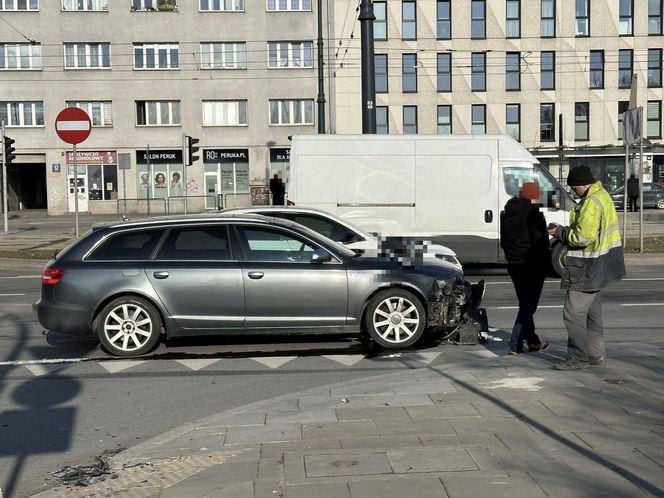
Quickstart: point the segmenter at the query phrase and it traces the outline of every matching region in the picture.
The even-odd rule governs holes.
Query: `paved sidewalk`
[[[85,487],[60,487],[35,495],[40,498],[98,496],[146,497],[291,498],[503,497],[615,497],[664,496],[664,342],[658,344],[610,343],[608,365],[581,371],[559,372],[549,367],[562,350],[509,357],[503,344],[493,352],[481,346],[459,347],[459,360],[453,364],[422,368],[320,388],[261,402],[192,422],[118,454],[112,460],[114,476]]]

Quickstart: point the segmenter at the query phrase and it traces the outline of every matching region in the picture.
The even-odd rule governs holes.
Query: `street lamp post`
[[[359,14],[358,18],[360,22],[361,30],[361,69],[362,91],[362,130],[363,134],[376,134],[375,88],[374,45],[373,22],[375,19],[372,0],[361,0]]]
[[[317,98],[318,110],[318,134],[325,134],[325,108],[324,79],[323,50],[322,25],[322,0],[318,0],[317,4],[318,26],[317,48],[318,74],[318,94]]]

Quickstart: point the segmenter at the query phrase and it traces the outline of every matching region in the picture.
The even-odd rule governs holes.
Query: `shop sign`
[[[203,149],[203,159],[204,163],[248,163],[248,149]]]
[[[290,148],[270,148],[270,163],[289,162],[290,160]]]
[[[97,164],[117,164],[117,153],[114,151],[76,151],[76,159],[77,163],[92,165]],[[67,165],[73,164],[73,151],[66,151],[65,156]]]
[[[149,163],[154,164],[182,164],[183,157],[182,154],[182,149],[156,149],[150,151]],[[136,164],[148,164],[147,150],[136,150]]]

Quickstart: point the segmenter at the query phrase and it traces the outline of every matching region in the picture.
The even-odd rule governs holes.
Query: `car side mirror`
[[[318,248],[312,254],[310,262],[313,263],[323,263],[331,261],[332,257],[331,254],[324,249]]]

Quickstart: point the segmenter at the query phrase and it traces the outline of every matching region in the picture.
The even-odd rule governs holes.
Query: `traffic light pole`
[[[8,232],[8,216],[7,209],[8,211],[7,190],[7,175],[6,160],[4,148],[5,128],[5,123],[3,119],[0,123],[1,123],[3,155],[2,178],[2,188],[3,210],[4,232],[6,235]]]

